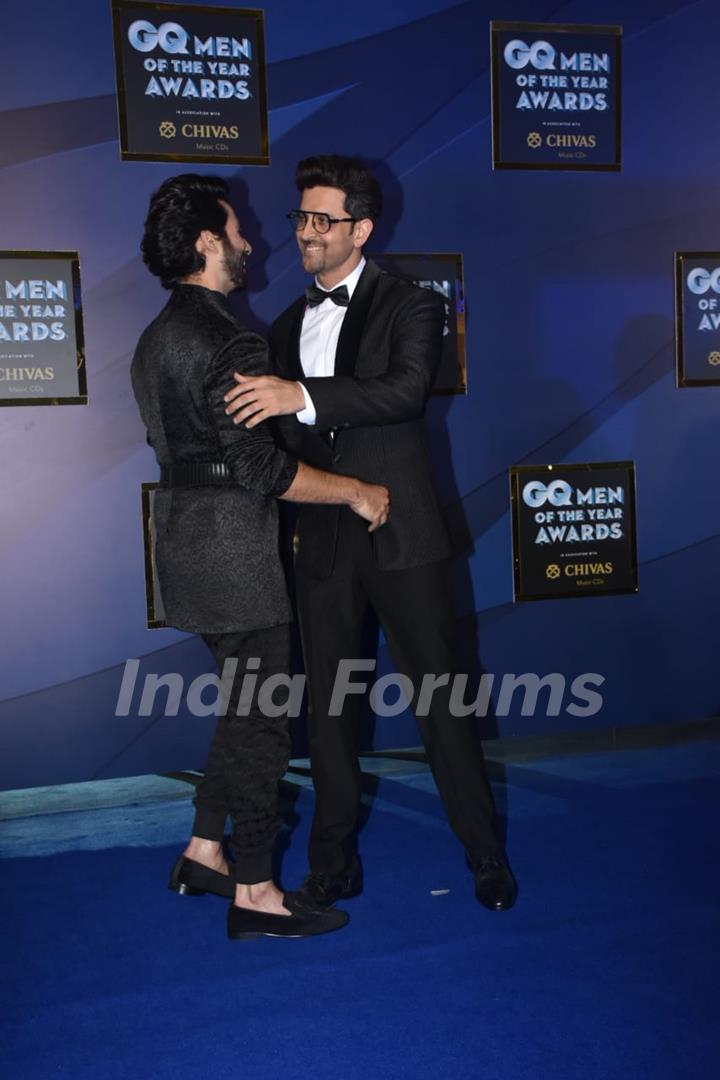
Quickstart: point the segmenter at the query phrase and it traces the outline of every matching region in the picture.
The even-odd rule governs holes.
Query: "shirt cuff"
[[[307,389],[301,381],[299,384],[302,390],[305,402],[305,407],[295,414],[297,419],[301,424],[312,425],[316,423],[316,411],[311,397]]]

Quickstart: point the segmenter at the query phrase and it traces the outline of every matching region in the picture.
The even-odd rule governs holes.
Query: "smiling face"
[[[370,235],[373,225],[369,219],[352,222],[340,222],[331,226],[330,230],[323,234],[317,232],[310,217],[302,230],[295,234],[302,258],[303,268],[309,273],[316,275],[321,285],[329,290],[350,274],[360,261],[363,247]],[[306,189],[302,194],[300,209],[309,213],[325,213],[331,218],[345,218],[349,216],[345,208],[345,195],[342,189],[318,186]]]

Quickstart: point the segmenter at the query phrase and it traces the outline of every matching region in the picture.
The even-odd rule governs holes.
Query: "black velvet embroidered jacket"
[[[269,371],[267,345],[262,338],[239,323],[229,309],[222,294],[195,285],[180,285],[174,289],[166,306],[142,334],[132,364],[132,384],[149,441],[161,466],[224,461],[236,484],[160,488],[155,495],[156,556],[162,597],[168,623],[182,630],[212,634],[255,629],[290,621],[291,615],[278,549],[278,512],[274,497],[286,492],[297,471],[297,461],[277,445],[267,422],[249,430],[225,414],[224,394],[233,384],[232,373],[259,374]]]

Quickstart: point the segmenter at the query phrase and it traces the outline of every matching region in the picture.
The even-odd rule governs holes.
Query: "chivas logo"
[[[527,137],[527,143],[528,147],[533,149],[538,148],[542,146],[542,138],[540,134],[536,132],[530,132]]]
[[[593,135],[555,134],[550,133],[547,137],[547,145],[551,147],[562,148],[594,148],[597,144],[597,137]]]
[[[177,134],[175,124],[171,121],[162,121],[159,127],[159,132],[162,137],[168,139],[174,138]]]
[[[546,577],[550,580],[555,580],[559,578],[561,573],[560,568],[557,564],[549,564],[546,569]]]
[[[187,138],[201,138],[205,139],[218,138],[229,140],[237,140],[239,137],[239,128],[235,125],[228,126],[224,125],[208,124],[193,124],[187,123],[182,126],[181,131],[182,135]]]
[[[33,382],[47,380],[53,380],[55,377],[55,371],[53,367],[49,366],[44,368],[34,367],[12,368],[0,368],[0,381],[7,382]]]
[[[720,351],[711,351],[708,355],[707,359],[709,364],[713,366],[717,366],[720,365]]]
[[[565,576],[572,577],[586,577],[596,575],[610,575],[614,573],[613,562],[597,563],[569,563],[565,565],[564,570]]]

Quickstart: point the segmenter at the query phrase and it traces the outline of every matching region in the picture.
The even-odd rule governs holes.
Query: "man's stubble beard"
[[[305,271],[316,275],[326,269],[325,262],[326,249],[324,244],[320,244],[320,249],[312,252],[307,253],[305,244],[301,244],[300,249],[302,264]]]
[[[238,251],[232,247],[227,237],[223,237],[224,263],[225,270],[232,284],[234,289],[241,289],[246,286],[247,276],[247,260],[246,253]]]

